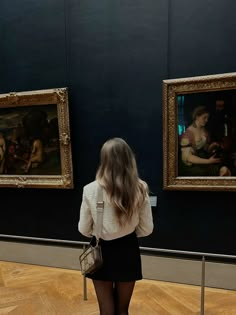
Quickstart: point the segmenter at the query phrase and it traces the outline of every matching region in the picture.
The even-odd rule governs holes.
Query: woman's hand
[[[209,164],[217,164],[221,162],[221,158],[219,158],[215,157],[215,154],[213,155],[208,158]]]

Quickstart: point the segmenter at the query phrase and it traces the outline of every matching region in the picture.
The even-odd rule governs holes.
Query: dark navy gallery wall
[[[5,83],[4,79],[5,75],[5,54],[3,50],[4,49],[0,49],[0,92],[1,94],[4,90],[5,92]],[[3,43],[5,38],[4,33],[4,26],[5,24],[3,20],[3,13],[1,9],[1,2],[0,4],[0,40],[2,44],[1,43],[1,47]]]
[[[82,191],[83,185],[94,179],[99,159],[99,150],[102,144],[106,139],[116,136],[124,137],[134,149],[137,157],[140,174],[149,184],[151,189],[154,194],[161,190],[162,184],[162,129],[162,117],[161,98],[162,90],[160,82],[167,76],[167,57],[168,11],[168,6],[166,0],[160,1],[101,1],[97,4],[92,1],[82,1],[70,0],[67,7],[68,17],[68,40],[69,68],[71,103],[76,104],[73,108],[72,126],[77,126],[73,131],[73,142],[76,151],[74,157],[75,178],[77,178],[78,191]],[[158,213],[154,212],[155,218]]]
[[[4,78],[1,74],[0,86],[4,86],[4,92],[33,90],[67,86],[67,62],[66,51],[65,6],[63,0],[42,1],[16,0],[10,3],[6,0],[0,1],[0,9],[4,31],[4,40],[1,44],[5,59],[4,68]],[[1,188],[1,196],[5,209],[3,213],[0,225],[0,233],[14,235],[50,238],[73,238],[72,231],[74,210],[72,206],[74,191],[40,190],[34,189],[22,190]]]
[[[5,67],[6,71],[5,76],[7,92],[12,91],[18,91],[49,88],[53,86],[60,87],[66,85],[66,59],[65,28],[65,19],[64,0],[40,1],[31,1],[27,0],[17,1],[13,1],[11,6],[7,0],[2,0],[0,5],[3,22],[4,32],[4,40],[1,46],[3,49],[5,57]]]
[[[171,0],[169,20],[169,58],[168,62],[169,68],[169,77],[174,78],[201,75],[214,74],[228,72],[232,72],[236,70],[235,57],[236,50],[235,39],[236,25],[233,18],[233,11],[236,7],[235,1],[231,0],[222,1],[220,0],[205,0],[195,1],[190,4],[188,0]]]
[[[85,240],[77,231],[77,225],[83,186],[94,179],[99,160],[99,151],[102,144],[107,138],[117,136],[125,138],[130,144],[136,153],[140,176],[148,182],[152,194],[158,196],[158,206],[153,208],[155,224],[154,234],[141,240],[141,246],[235,254],[235,247],[232,241],[236,216],[235,212],[228,204],[234,200],[235,193],[162,191],[162,79],[236,71],[234,56],[236,48],[234,40],[235,28],[234,15],[236,3],[229,0],[200,0],[194,3],[184,0],[135,0],[103,0],[99,1],[85,0],[44,0],[40,1],[18,0],[0,0],[0,27],[4,30],[0,56],[0,69],[4,69],[4,75],[0,75],[0,92],[21,91],[67,86],[69,93],[70,118],[75,189],[69,190],[45,189],[13,189],[1,188],[1,200],[4,207],[0,222],[0,234],[17,235],[50,239],[71,240]]]
[[[215,74],[236,71],[235,55],[236,53],[236,42],[235,40],[236,28],[233,12],[236,8],[236,3],[232,0],[223,1],[219,0],[197,1],[180,0],[171,0],[169,10],[169,39],[168,78],[174,78],[189,77],[199,75]],[[156,227],[159,229],[158,246],[168,248],[221,253],[235,254],[236,250],[234,240],[236,213],[231,204],[234,204],[235,197],[235,193],[223,192],[200,192],[183,191],[179,192],[164,192],[161,194],[162,198],[162,202],[159,208],[159,223]]]

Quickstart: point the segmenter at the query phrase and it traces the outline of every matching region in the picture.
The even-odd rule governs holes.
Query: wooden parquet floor
[[[0,315],[6,314],[11,315],[99,315],[94,289],[91,281],[87,280],[87,294],[88,300],[84,301],[83,296],[83,278],[79,271],[64,269],[40,266],[0,261]],[[196,315],[200,314],[200,287],[196,286],[186,285],[150,280],[137,281],[135,288],[130,307],[130,315]],[[205,315],[236,315],[236,291],[207,288],[205,290]]]

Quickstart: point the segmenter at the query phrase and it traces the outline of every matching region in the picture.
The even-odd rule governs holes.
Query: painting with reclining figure
[[[58,89],[41,90],[3,94],[0,95],[0,186],[13,187],[58,188],[73,188],[73,186],[69,122],[67,88]]]

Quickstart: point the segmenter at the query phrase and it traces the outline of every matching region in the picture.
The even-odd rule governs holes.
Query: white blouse
[[[135,230],[137,237],[143,237],[148,235],[152,233],[153,229],[153,220],[150,202],[148,195],[143,205],[133,216],[130,222],[127,222],[124,226],[120,226],[118,221],[117,216],[113,207],[109,202],[106,192],[103,190],[104,209],[103,214],[103,220],[102,233],[101,238],[105,240],[110,240],[122,237],[131,233]],[[94,181],[83,187],[83,195],[82,202],[80,210],[80,217],[78,225],[78,231],[85,236],[90,237],[95,234],[95,227],[97,216],[96,201],[97,203],[98,181]]]

